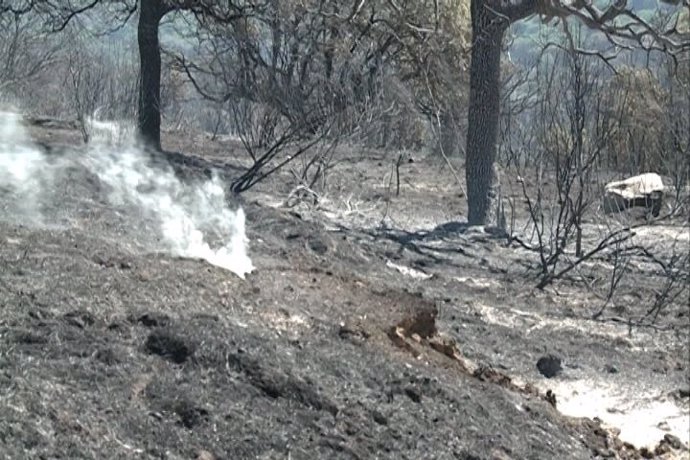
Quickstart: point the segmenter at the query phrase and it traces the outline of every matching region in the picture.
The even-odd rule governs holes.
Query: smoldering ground
[[[58,155],[45,155],[27,137],[20,114],[4,111],[0,116],[0,189],[7,195],[5,217],[31,225],[68,226],[88,223],[78,215],[94,205],[109,206],[122,215],[121,221],[128,224],[122,239],[124,244],[138,244],[142,250],[168,252],[176,256],[200,258],[231,271],[242,277],[253,269],[248,253],[244,210],[240,207],[231,207],[226,199],[226,186],[215,172],[208,181],[182,182],[170,167],[159,162],[153,167],[150,157],[132,141],[131,134],[119,124],[97,121],[89,123],[93,142],[78,151],[65,151]],[[76,185],[70,178],[76,174],[87,174],[95,184],[95,190],[68,190]]]
[[[568,392],[585,392],[578,382],[618,389],[626,382],[653,389],[655,399],[687,407],[687,306],[673,303],[653,328],[637,330],[629,337],[626,324],[587,320],[592,296],[576,285],[559,285],[559,292],[529,290],[523,263],[530,255],[480,232],[461,234],[354,228],[302,206],[286,209],[273,207],[281,178],[261,185],[245,202],[252,261],[259,268],[244,280],[201,259],[173,256],[158,215],[143,208],[138,198],[113,192],[123,179],[102,180],[86,149],[70,147],[41,156],[38,165],[55,164],[54,186],[37,201],[42,223],[34,224],[4,210],[22,203],[10,196],[18,191],[3,185],[0,242],[0,456],[6,458],[406,458],[628,458],[685,453],[674,438],[658,443],[675,425],[654,432],[647,452],[623,443],[614,430],[587,418],[567,418],[558,411],[577,403]],[[446,184],[421,161],[411,163],[419,189],[403,184],[400,200],[391,200],[390,211],[396,218],[442,220],[436,213],[449,203],[458,207],[456,184]],[[338,170],[344,182],[357,180],[362,193],[376,193],[382,168],[366,158]],[[547,381],[534,365],[548,351],[563,358],[563,373]],[[623,392],[630,405],[611,397],[601,403],[617,417],[629,414],[637,393]],[[206,179],[181,180],[180,207],[196,196],[188,190]],[[630,279],[639,292],[654,288],[657,281],[647,273]],[[196,223],[211,247],[216,247],[211,223]],[[142,179],[138,193],[169,186]],[[54,129],[33,129],[31,137],[59,135]],[[545,390],[556,391],[556,409],[543,397]],[[639,298],[628,303],[630,309],[645,309]],[[522,383],[539,383],[541,397]],[[193,153],[204,156],[207,145],[199,142]],[[169,133],[177,146],[189,140]],[[103,170],[111,170],[116,158],[104,162]]]

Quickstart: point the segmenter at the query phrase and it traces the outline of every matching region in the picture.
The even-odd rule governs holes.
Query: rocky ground
[[[644,317],[659,278],[642,265],[621,281],[622,296],[596,320],[591,319],[602,303],[587,286],[569,279],[543,290],[535,290],[534,253],[501,237],[463,225],[464,197],[445,165],[411,155],[401,168],[400,194],[390,193],[389,178],[394,160],[381,152],[347,151],[330,174],[329,186],[314,202],[284,202],[292,188],[287,171],[241,196],[254,271],[244,279],[202,260],[174,256],[151,248],[157,239],[155,223],[126,205],[112,203],[101,180],[77,164],[60,170],[36,221],[19,212],[14,192],[0,189],[0,450],[1,458],[123,458],[210,459],[419,458],[498,459],[689,458],[690,375],[688,342],[690,329],[687,292],[665,307],[654,323],[633,324],[625,319]],[[166,134],[165,148],[185,154],[169,155],[181,176],[202,177],[205,168],[218,167],[231,177],[241,168],[236,141]],[[30,136],[56,159],[79,141],[77,132],[48,122],[31,128]],[[668,222],[640,233],[668,248],[688,245],[681,223]],[[604,259],[590,263],[587,274],[605,280],[611,268]],[[547,359],[551,354],[560,361],[560,372],[548,379]]]

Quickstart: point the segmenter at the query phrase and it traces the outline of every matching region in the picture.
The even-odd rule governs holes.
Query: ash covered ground
[[[202,231],[212,251],[225,247],[229,258],[241,243],[217,229],[224,225],[200,215],[196,227],[162,227],[161,220],[176,217],[149,212],[140,199],[113,199],[119,183],[107,180],[87,159],[95,154],[77,143],[77,132],[55,123],[30,127],[14,145],[33,145],[40,174],[0,184],[0,455],[4,458],[127,458],[206,459],[423,458],[493,459],[688,458],[689,368],[689,308],[686,294],[664,308],[653,325],[632,327],[620,319],[644,315],[659,279],[644,267],[624,281],[638,291],[596,320],[590,319],[601,303],[579,283],[562,283],[539,291],[530,266],[536,255],[497,236],[461,225],[465,203],[452,176],[440,165],[419,156],[403,166],[400,196],[386,194],[391,162],[373,152],[351,153],[331,172],[332,184],[316,205],[282,206],[290,190],[287,171],[241,196],[252,269],[243,279],[222,265],[209,263],[196,246],[170,244]],[[237,142],[193,139],[168,133],[164,140],[168,150],[188,153],[166,155],[183,187],[148,183],[137,191],[146,196],[162,186],[195,210],[202,206],[192,198],[213,167],[220,171],[219,181],[238,173]],[[687,245],[687,230],[672,222],[639,232],[650,244]],[[539,358],[552,354],[562,359],[563,372],[548,380],[536,369]],[[230,203],[222,211],[233,217],[240,203]],[[589,267],[607,276],[605,260]],[[232,269],[242,274],[250,269],[246,260]],[[169,168],[159,158],[153,168]]]

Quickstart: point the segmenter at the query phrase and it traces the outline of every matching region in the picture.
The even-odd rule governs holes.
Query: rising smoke
[[[41,220],[41,215],[37,206],[40,201],[40,190],[45,186],[50,186],[51,176],[42,166],[45,162],[42,154],[36,149],[32,147],[20,125],[20,116],[11,112],[0,112],[0,191],[6,195],[11,193],[12,201],[3,207],[3,214],[21,219],[24,222],[38,224]]]
[[[129,211],[132,228],[136,229],[141,216],[156,223],[159,243],[149,243],[148,250],[165,252],[177,256],[203,259],[212,264],[231,271],[242,278],[254,268],[247,254],[248,241],[245,231],[245,215],[242,209],[233,210],[228,206],[222,181],[216,174],[212,179],[194,184],[181,182],[170,167],[152,167],[144,154],[132,142],[114,145],[109,141],[122,138],[122,124],[97,122],[98,132],[85,152],[73,152],[56,161],[47,157],[32,143],[22,127],[20,115],[0,111],[0,205],[5,208],[0,216],[5,219],[13,218],[36,225],[47,224],[43,211],[49,202],[55,180],[69,168],[81,168],[96,176],[107,191],[108,205]]]

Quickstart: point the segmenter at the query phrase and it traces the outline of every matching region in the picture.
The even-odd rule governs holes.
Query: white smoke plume
[[[203,259],[212,264],[231,271],[242,278],[254,269],[247,252],[248,240],[245,230],[245,215],[242,209],[233,210],[228,206],[222,181],[216,174],[211,180],[195,184],[187,184],[178,179],[171,168],[154,167],[148,164],[146,156],[133,144],[113,145],[112,141],[122,137],[123,128],[118,123],[98,122],[99,134],[85,152],[75,153],[58,162],[51,162],[33,145],[21,126],[21,117],[14,113],[0,112],[0,198],[9,194],[9,205],[13,209],[5,209],[0,216],[7,218],[13,212],[24,221],[41,222],[42,208],[50,191],[51,180],[64,169],[77,166],[85,168],[97,177],[109,190],[109,201],[112,206],[132,210],[140,216],[132,216],[132,226],[137,226],[136,219],[143,216],[157,223],[162,248],[150,248],[164,251],[177,256]]]
[[[124,121],[112,122],[114,121],[105,121],[99,120],[95,115],[92,117],[86,117],[85,122],[85,128],[92,142],[96,142],[102,144],[108,144],[112,145],[125,144],[129,142],[133,139],[135,130],[133,123]]]
[[[50,176],[43,167],[45,162],[43,155],[36,149],[32,147],[20,122],[21,116],[12,112],[0,112],[0,191],[10,195],[12,200],[3,210],[3,214],[13,215],[25,222],[36,223],[40,221],[40,213],[36,206],[40,200],[39,194],[42,186],[49,186]]]

